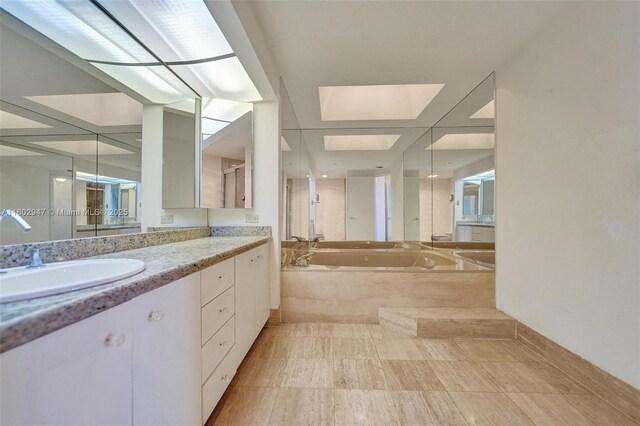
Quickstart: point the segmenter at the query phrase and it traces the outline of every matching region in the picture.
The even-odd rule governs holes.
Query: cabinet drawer
[[[202,347],[202,384],[204,384],[214,370],[229,351],[235,342],[235,315]]]
[[[202,424],[205,424],[218,402],[229,385],[236,372],[232,356],[226,356],[205,383],[202,388]]]
[[[235,279],[234,268],[234,259],[232,258],[214,265],[206,269],[201,272],[201,306],[205,305],[218,296],[234,284]]]
[[[201,327],[202,333],[202,345],[204,345],[235,313],[235,286],[234,285],[202,308]]]
[[[482,228],[477,226],[473,226],[472,228],[471,226],[472,232],[474,235],[477,234],[479,235],[482,234]]]

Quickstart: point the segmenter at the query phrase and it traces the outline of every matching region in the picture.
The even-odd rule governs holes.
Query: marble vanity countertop
[[[456,225],[459,226],[472,226],[485,227],[489,227],[493,228],[495,227],[495,223],[488,223],[470,222],[457,222]]]
[[[0,304],[0,353],[4,352],[104,311],[160,287],[263,244],[269,240],[270,236],[237,236],[233,237],[207,237],[118,252],[92,257],[85,259],[112,258],[138,259],[145,262],[146,268],[143,272],[125,279],[81,290],[55,295],[27,300]]]

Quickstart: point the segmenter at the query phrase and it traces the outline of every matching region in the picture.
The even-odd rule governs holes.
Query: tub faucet
[[[313,252],[303,252],[305,253],[299,254],[295,253],[292,258],[291,260],[291,264],[295,266],[306,267],[308,266],[309,260],[315,253]]]
[[[31,231],[31,226],[19,215],[13,210],[9,209],[0,210],[0,221],[5,217],[7,217],[12,220],[12,221],[21,231],[25,233]]]
[[[294,236],[293,235],[290,237],[298,242],[303,242],[307,241],[306,239],[302,237]]]

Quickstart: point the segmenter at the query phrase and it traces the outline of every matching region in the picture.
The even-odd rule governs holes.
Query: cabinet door
[[[240,363],[252,345],[255,338],[254,294],[254,282],[256,275],[256,261],[257,263],[256,249],[252,249],[235,257],[236,295],[236,343],[233,349],[233,354],[234,358],[238,364]]]
[[[132,367],[132,334],[130,305],[126,303],[45,336],[0,355],[0,417],[5,425],[126,425],[132,423]]]
[[[255,293],[254,312],[255,328],[254,332],[257,337],[270,316],[270,266],[269,245],[265,244],[257,248],[256,274],[254,283],[255,285]]]
[[[201,350],[200,333],[200,273],[196,273],[134,299],[132,305],[134,314],[135,340],[133,350],[133,419],[134,425],[194,425],[200,423],[200,395],[201,389],[200,354]]]

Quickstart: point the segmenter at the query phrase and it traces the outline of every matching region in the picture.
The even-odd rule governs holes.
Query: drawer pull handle
[[[224,307],[219,309],[219,313],[223,314],[228,312],[228,308]]]
[[[227,343],[228,342],[224,341],[220,343],[219,346],[221,348],[225,348],[227,347]]]
[[[226,382],[230,382],[230,379],[226,373],[225,375],[221,377],[221,381]]]
[[[219,280],[223,280],[225,278],[225,274],[220,275],[219,278],[218,276]]]
[[[148,321],[153,322],[161,321],[164,317],[164,313],[161,311],[151,311],[148,315]]]
[[[107,347],[118,347],[122,345],[125,341],[126,339],[124,335],[120,334],[111,333],[106,336],[106,337],[104,341],[104,345]]]

